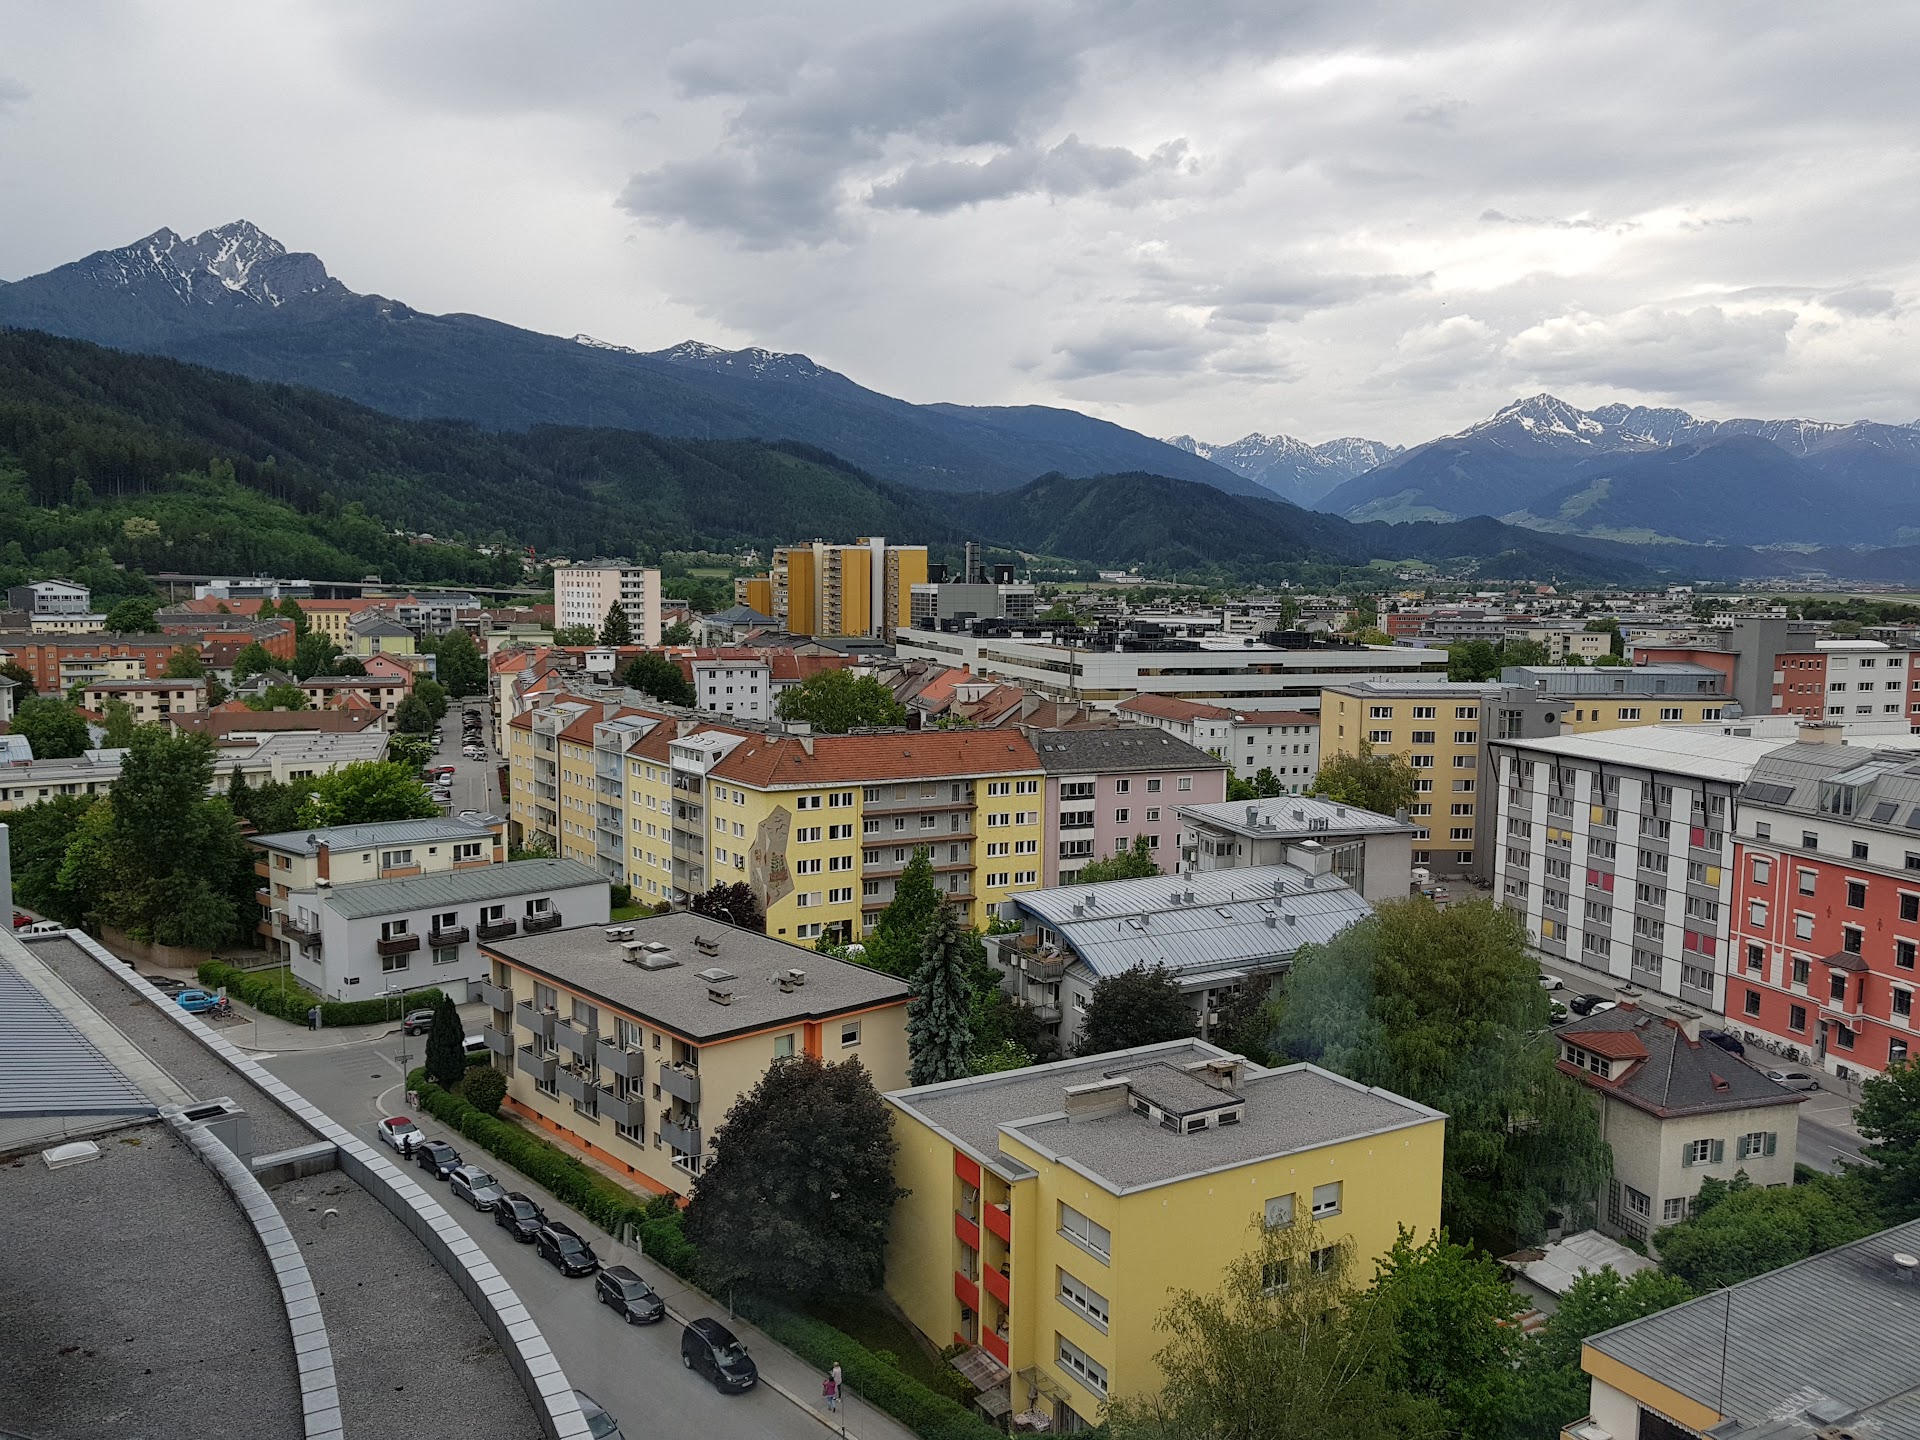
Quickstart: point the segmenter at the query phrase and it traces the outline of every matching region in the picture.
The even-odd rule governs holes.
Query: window
[[[1192,789],[1192,778],[1183,776],[1179,778],[1177,786],[1178,790],[1182,792],[1190,792]]]
[[[451,947],[435,947],[432,952],[432,963],[436,965],[456,964],[461,958],[458,946]]]
[[[1393,707],[1389,705],[1377,705],[1370,707],[1369,719],[1385,719],[1389,720],[1393,718]]]
[[[774,1042],[774,1058],[791,1058],[795,1052],[795,1037],[792,1031],[775,1037]]]
[[[1752,861],[1752,874],[1753,882],[1758,885],[1766,885],[1770,883],[1770,875],[1771,861],[1765,858],[1755,857]]]
[[[1023,779],[1015,782],[1014,793],[1020,795],[1031,795],[1038,794],[1040,782],[1036,779]]]
[[[1119,794],[1126,794],[1130,792],[1130,780],[1124,779],[1117,779],[1114,783],[1114,793]]]
[[[1114,820],[1116,824],[1126,824],[1130,822],[1130,809],[1124,808],[1117,808],[1114,812]]]
[[[1819,847],[1819,840],[1817,832],[1802,832],[1800,845],[1803,850],[1817,851]]]
[[[1146,781],[1146,789],[1147,793],[1154,794],[1160,793],[1162,782],[1158,777],[1150,778]]]
[[[409,956],[405,954],[382,956],[382,973],[391,973],[403,971],[409,968]]]
[[[1676,1223],[1686,1218],[1689,1202],[1686,1197],[1667,1198],[1663,1203],[1662,1218],[1664,1223]]]
[[[1724,1160],[1724,1141],[1717,1139],[1700,1139],[1687,1142],[1683,1147],[1683,1166],[1691,1167],[1695,1165],[1716,1164]]]
[[[1913,970],[1915,967],[1916,941],[1900,939],[1894,942],[1895,963],[1898,968]]]
[[[1852,858],[1856,860],[1867,860],[1869,856],[1869,848],[1867,842],[1853,841],[1851,849]]]
[[[1846,888],[1846,904],[1848,908],[1861,909],[1866,908],[1866,885],[1864,881],[1848,880]],[[1902,897],[1902,918],[1908,918],[1905,912],[1905,904],[1908,897]],[[1915,898],[1920,902],[1920,897]]]
[[[1817,872],[1810,869],[1801,869],[1797,871],[1798,883],[1798,893],[1805,895],[1812,895],[1816,893],[1817,881]]]
[[[1104,1332],[1108,1327],[1109,1312],[1107,1299],[1064,1270],[1057,1270],[1060,1300],[1079,1313]]]
[[[1913,990],[1895,987],[1891,990],[1892,1004],[1892,1013],[1903,1018],[1910,1018],[1913,1012]]]
[[[476,861],[481,858],[481,845],[479,841],[456,843],[453,847],[452,855],[453,863],[458,864]]]
[[[1264,1224],[1267,1229],[1280,1229],[1292,1226],[1294,1219],[1295,1196],[1291,1193],[1270,1198],[1265,1202],[1264,1213]]]
[[[1410,743],[1417,745],[1432,745],[1436,743],[1436,732],[1429,730],[1414,730],[1410,736]]]
[[[861,1040],[861,1022],[855,1021],[847,1021],[842,1024],[840,1043],[843,1048],[851,1048],[859,1045]]]
[[[1792,962],[1792,983],[1802,986],[1807,986],[1810,982],[1810,962],[1802,957],[1795,957]]]
[[[1456,731],[1454,735],[1454,744],[1459,745],[1472,745],[1477,744],[1478,731],[1468,731]]]
[[[1777,1152],[1777,1132],[1752,1132],[1738,1137],[1737,1154],[1739,1159],[1744,1160],[1751,1156],[1771,1156]]]
[[[1011,791],[1011,781],[991,781],[987,783],[986,792],[989,797],[1010,795]],[[1087,789],[1091,792],[1091,786]]]
[[[382,869],[411,866],[414,862],[412,848],[381,851],[379,864]]]
[[[1789,1008],[1789,1029],[1798,1032],[1804,1032],[1807,1027],[1807,1007],[1792,1004]]]
[[[1065,1338],[1056,1334],[1057,1350],[1057,1361],[1060,1367],[1082,1383],[1095,1394],[1102,1397],[1107,1395],[1107,1373],[1105,1368]]]
[[[1618,720],[1623,721],[1638,721],[1641,717],[1640,707],[1621,707],[1618,712]]]
[[[1263,1294],[1274,1295],[1285,1292],[1289,1283],[1289,1262],[1285,1260],[1263,1262],[1262,1277]]]
[[[1920,894],[1902,892],[1899,897],[1899,918],[1903,921],[1920,921]]]
[[[1111,1235],[1107,1229],[1066,1204],[1061,1203],[1059,1234],[1104,1262],[1111,1261]]]
[[[1744,1004],[1744,1012],[1747,1016],[1756,1017],[1761,1014],[1761,997],[1759,991],[1749,989],[1745,991]]]
[[[410,932],[410,922],[404,919],[384,921],[381,926],[381,940],[391,940],[405,938]]]
[[[1314,1274],[1325,1275],[1338,1273],[1341,1263],[1340,1246],[1334,1245],[1316,1249],[1310,1252],[1310,1266]]]
[[[1316,1220],[1337,1215],[1341,1212],[1342,1202],[1342,1182],[1337,1181],[1316,1186],[1313,1191],[1312,1216]]]

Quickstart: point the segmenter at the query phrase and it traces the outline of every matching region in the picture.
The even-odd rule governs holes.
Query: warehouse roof
[[[560,858],[538,858],[409,877],[342,884],[319,893],[326,908],[349,920],[395,915],[439,905],[450,906],[477,903],[589,885],[605,885],[606,876],[578,860]]]

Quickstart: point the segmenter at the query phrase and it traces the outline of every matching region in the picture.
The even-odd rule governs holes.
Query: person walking
[[[836,1360],[823,1384],[823,1392],[826,1402],[826,1407],[829,1412],[839,1411],[840,1406],[840,1394],[843,1381],[843,1374],[841,1366]]]

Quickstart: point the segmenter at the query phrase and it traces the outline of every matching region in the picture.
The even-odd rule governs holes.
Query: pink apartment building
[[[1164,872],[1177,872],[1180,858],[1180,806],[1224,802],[1228,762],[1166,733],[1141,726],[1088,730],[1025,730],[1046,775],[1043,884],[1049,887],[1072,883],[1085,863],[1131,847],[1136,836],[1144,836]]]

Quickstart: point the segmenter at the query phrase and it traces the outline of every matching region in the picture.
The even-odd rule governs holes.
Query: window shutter
[[[1692,1142],[1683,1144],[1683,1167],[1691,1168],[1694,1163]]]
[[[1766,1132],[1763,1153],[1767,1156],[1772,1156],[1776,1154],[1777,1144],[1777,1132]]]
[[[1719,1139],[1712,1140],[1711,1163],[1718,1164],[1724,1160],[1724,1141]]]

